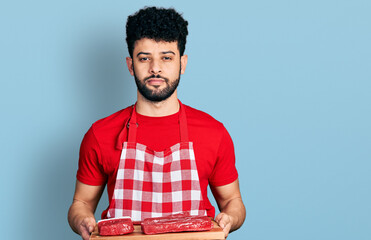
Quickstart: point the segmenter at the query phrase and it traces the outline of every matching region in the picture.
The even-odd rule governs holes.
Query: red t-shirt
[[[189,137],[189,141],[193,142],[195,156],[200,182],[201,190],[208,216],[215,217],[215,209],[211,204],[207,196],[207,185],[220,186],[231,183],[237,179],[238,175],[235,165],[235,157],[232,139],[223,125],[208,114],[185,105],[184,105],[187,118]],[[79,168],[77,172],[77,179],[84,184],[99,186],[107,183],[108,198],[112,199],[121,152],[116,146],[118,140],[118,136],[130,116],[132,108],[128,107],[94,123],[85,135],[80,148]],[[179,119],[178,113],[163,117],[150,117],[137,114],[138,129],[137,127],[137,142],[147,146],[155,151],[161,151],[180,142]],[[106,210],[102,214],[102,218],[106,218]]]

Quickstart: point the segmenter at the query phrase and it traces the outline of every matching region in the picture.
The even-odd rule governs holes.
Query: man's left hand
[[[233,223],[232,217],[229,215],[225,213],[221,213],[216,216],[215,220],[223,230],[224,234],[226,239],[230,231],[231,227]]]
[[[242,201],[241,195],[239,189],[238,179],[231,183],[226,185],[220,186],[215,187],[211,186],[211,189],[218,205],[220,212],[221,213],[216,216],[215,220],[221,227],[225,233],[225,237],[227,237],[229,233],[234,231],[241,227],[244,221],[246,213],[245,207]]]

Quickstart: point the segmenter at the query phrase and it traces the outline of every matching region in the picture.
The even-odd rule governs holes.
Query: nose
[[[161,66],[160,62],[156,60],[152,60],[151,62],[150,69],[149,69],[151,74],[156,74],[161,73]]]

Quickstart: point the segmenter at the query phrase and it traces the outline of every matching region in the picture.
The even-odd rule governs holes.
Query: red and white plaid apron
[[[188,141],[188,132],[187,121],[184,108],[180,102],[180,106],[179,121],[181,142],[174,145],[164,151],[157,152],[150,149],[146,146],[136,142],[136,136],[138,125],[136,119],[136,110],[134,105],[129,123],[128,142],[123,143],[121,155],[113,196],[107,214],[108,218],[127,216],[131,217],[133,221],[141,221],[147,218],[164,216],[181,212],[188,212],[192,215],[206,215],[206,211],[204,207],[199,180],[193,147],[193,143]]]

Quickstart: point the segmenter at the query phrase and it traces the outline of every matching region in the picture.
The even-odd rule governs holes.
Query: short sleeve
[[[238,178],[238,174],[237,170],[235,166],[235,155],[233,142],[227,130],[223,126],[223,132],[221,140],[219,145],[216,163],[214,167],[213,171],[209,179],[210,184],[213,186],[222,186],[234,182]]]
[[[105,184],[107,178],[103,170],[99,145],[96,138],[94,134],[93,127],[91,127],[85,135],[83,139],[80,147],[79,162],[77,174],[77,179],[81,182],[86,184],[91,185],[97,186]]]

